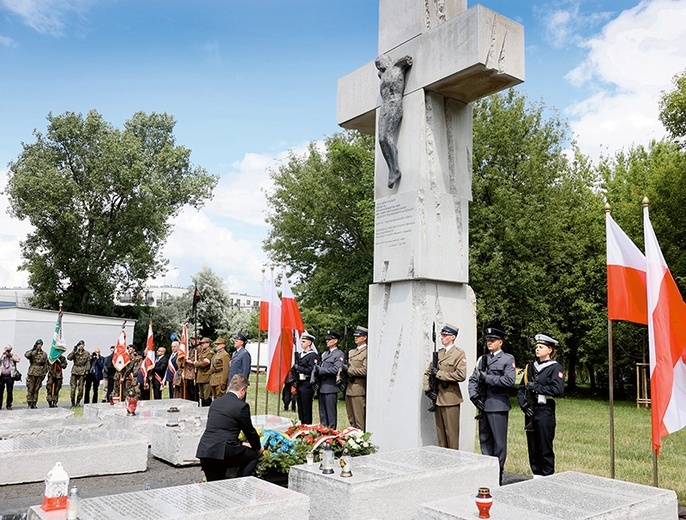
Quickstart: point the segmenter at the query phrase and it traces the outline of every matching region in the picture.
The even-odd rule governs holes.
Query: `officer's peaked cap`
[[[441,334],[449,334],[457,336],[458,334],[459,329],[458,327],[451,324],[446,323],[441,330]]]
[[[483,334],[484,339],[499,339],[503,340],[505,336],[504,332],[498,328],[493,326],[489,326],[484,329]]]
[[[537,344],[543,344],[550,347],[555,348],[556,348],[559,342],[555,339],[545,334],[538,334],[535,336],[535,340]]]

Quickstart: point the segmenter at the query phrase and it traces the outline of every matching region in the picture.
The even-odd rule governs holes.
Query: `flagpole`
[[[279,356],[278,371],[278,382],[277,405],[277,416],[280,416],[280,409],[282,390],[282,379],[281,374],[282,368],[283,346],[283,328],[279,337],[279,345],[278,352]]]
[[[614,363],[613,359],[614,355],[613,348],[613,334],[612,321],[608,319],[608,353],[609,375],[609,395],[610,417],[610,475],[613,480],[615,477],[615,426],[614,403]]]
[[[260,363],[261,338],[261,331],[258,325],[258,344],[256,368],[255,385],[255,410],[257,410],[258,403],[259,387]]]

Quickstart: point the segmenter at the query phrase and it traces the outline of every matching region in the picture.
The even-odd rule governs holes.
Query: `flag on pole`
[[[644,205],[644,231],[647,265],[647,291],[650,364],[651,412],[652,418],[652,446],[659,456],[662,438],[686,426],[686,305],[664,259],[649,218],[648,206]]]
[[[63,336],[62,318],[63,314],[60,308],[56,322],[49,354],[48,359],[49,363],[52,364],[66,351],[66,341]]]
[[[201,301],[202,301],[202,296],[198,289],[196,284],[194,288],[194,292],[192,306],[192,311],[194,315],[195,313],[197,308],[197,304]]]
[[[179,346],[179,352],[178,357],[186,357],[188,353],[188,348],[189,340],[188,335],[189,323],[183,323],[181,338]]]
[[[648,324],[646,281],[646,258],[633,242],[611,217],[609,211],[606,214],[608,309],[608,319],[628,321],[643,324]]]
[[[275,284],[273,269],[272,268],[269,286],[269,294],[268,307],[269,311],[268,334],[268,348],[267,371],[267,390],[276,393],[280,391],[279,377],[278,370],[271,370],[273,360],[279,358],[275,354],[280,343],[281,331],[281,302],[278,296]]]
[[[113,357],[113,364],[116,370],[120,371],[129,363],[130,359],[127,348],[126,340],[126,336],[125,325],[123,325],[115,347],[115,351]]]
[[[262,271],[261,292],[259,322],[258,326],[260,331],[268,331],[269,325],[269,312],[270,286],[267,284],[264,269]]]
[[[144,381],[147,381],[148,373],[150,369],[154,368],[155,362],[155,352],[153,336],[152,319],[149,322],[148,334],[146,343],[145,356],[141,368],[141,373],[142,371]]]
[[[273,392],[280,392],[280,388],[282,383],[285,379],[292,365],[293,352],[295,344],[293,335],[293,331],[300,333],[304,332],[304,327],[299,309],[285,273],[283,273],[282,280],[281,319],[281,343],[277,355],[274,355],[270,360],[267,389]]]

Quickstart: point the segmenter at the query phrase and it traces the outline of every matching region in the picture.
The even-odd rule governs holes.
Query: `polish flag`
[[[142,364],[141,369],[143,375],[144,381],[145,379],[147,382],[148,372],[154,366],[155,362],[155,353],[153,337],[152,320],[150,320],[149,325],[148,334],[146,344],[145,357]]]
[[[127,348],[126,339],[126,332],[124,328],[122,328],[115,347],[115,351],[113,357],[113,364],[116,370],[120,371],[129,363],[130,359]]]
[[[268,311],[268,349],[267,372],[267,390],[276,393],[280,392],[279,373],[278,369],[272,370],[273,362],[276,358],[278,365],[278,355],[276,355],[277,350],[281,351],[280,343],[281,333],[281,302],[278,296],[276,289],[273,270],[272,271],[269,286]]]
[[[646,288],[646,258],[633,242],[615,222],[608,211],[606,215],[608,307],[608,319],[628,321],[643,324],[648,324]]]
[[[662,438],[686,426],[686,305],[664,259],[649,218],[648,207],[644,206],[644,233],[647,263],[648,325],[649,336],[652,433],[652,446],[659,456]]]
[[[294,337],[294,331],[298,334],[304,332],[304,327],[301,315],[296,301],[285,274],[283,272],[282,281],[281,314],[281,343],[276,355],[270,359],[269,372],[267,386],[267,390],[278,393],[281,389],[281,386],[292,366],[293,352],[295,344]]]
[[[182,331],[181,338],[179,346],[179,352],[177,358],[186,357],[188,352],[188,347],[189,341],[188,337],[189,331],[189,323],[184,323],[182,327]]]
[[[260,331],[267,331],[269,328],[269,312],[270,286],[266,283],[266,279],[264,269],[262,271],[261,294],[260,304],[259,321],[259,327],[258,325]]]

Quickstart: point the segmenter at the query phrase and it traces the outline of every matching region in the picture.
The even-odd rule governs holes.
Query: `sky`
[[[191,277],[206,265],[223,278],[229,291],[259,295],[262,266],[269,260],[260,246],[267,233],[265,191],[270,190],[270,172],[291,153],[302,153],[309,142],[321,140],[339,130],[336,123],[337,79],[377,57],[378,7],[377,0],[193,0],[0,0],[0,191],[6,184],[9,163],[19,157],[23,143],[34,143],[33,130],[46,131],[46,115],[96,110],[118,128],[137,111],[171,113],[176,119],[176,142],[190,149],[193,163],[220,177],[213,199],[200,210],[184,209],[174,222],[174,229],[162,253],[169,261],[169,271],[152,283],[180,286],[191,285]],[[516,88],[534,102],[540,101],[567,121],[582,152],[594,159],[666,135],[657,117],[660,92],[671,89],[673,76],[686,68],[686,0],[482,0],[481,4],[524,25],[526,82]],[[7,198],[0,192],[0,287],[26,287],[28,273],[16,270],[21,262],[19,245],[32,226],[7,214]]]

